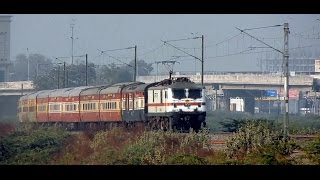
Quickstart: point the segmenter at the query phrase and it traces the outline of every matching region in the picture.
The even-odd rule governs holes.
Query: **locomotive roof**
[[[158,85],[148,88],[151,89],[163,89],[167,88],[180,89],[187,89],[185,88],[192,89],[200,89],[202,88],[201,85],[198,85],[192,82],[173,82],[172,84],[168,85]]]
[[[201,85],[198,85],[192,82],[176,82],[172,84],[167,87],[179,89],[187,89],[185,88],[192,89],[197,89],[201,88],[200,89],[202,88]]]

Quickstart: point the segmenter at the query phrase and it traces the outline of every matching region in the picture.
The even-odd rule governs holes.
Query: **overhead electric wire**
[[[105,53],[104,51],[101,51],[101,53],[106,55],[111,58],[118,61],[119,62],[120,62],[130,67],[134,67],[133,66],[129,64],[124,62],[117,58]]]
[[[253,30],[260,29],[268,28],[275,27],[284,26],[282,25],[273,25],[271,26],[258,27],[254,28],[243,29],[243,31]]]
[[[260,51],[250,52],[244,53],[244,51],[236,53],[223,55],[219,56],[206,57],[205,59],[212,59],[220,57],[224,57],[237,55],[242,54],[240,55],[249,54],[263,53],[268,52],[275,52],[272,50],[268,50],[270,51]],[[300,47],[290,48],[288,49],[291,50],[300,49],[310,47],[316,46],[320,46],[320,44],[315,44],[313,45],[309,45]],[[254,49],[249,49],[252,50]],[[249,50],[244,50],[247,51]]]
[[[272,49],[273,49],[278,52],[282,54],[283,54],[283,52],[273,47],[266,43],[255,37],[251,35],[246,32],[244,31],[246,30],[242,30],[236,27],[235,28],[237,29],[243,33],[244,33],[254,39],[271,48]]]
[[[98,51],[104,52],[117,51],[123,50],[132,49],[136,47],[128,47],[126,48],[113,49],[109,50],[100,50]]]
[[[184,54],[188,54],[188,55],[197,59],[201,61],[201,59],[185,51],[180,49],[175,46],[170,44],[165,41],[162,41],[165,43],[163,44],[167,44],[176,49],[180,51],[186,53]]]
[[[172,40],[168,40],[163,42],[169,42],[182,41],[186,40],[197,39],[202,38],[200,37],[195,37],[191,38],[180,39]]]
[[[149,54],[163,47],[164,45],[165,44],[161,44],[161,45],[149,51],[143,53],[138,56],[142,57],[140,56],[146,56],[144,55]]]

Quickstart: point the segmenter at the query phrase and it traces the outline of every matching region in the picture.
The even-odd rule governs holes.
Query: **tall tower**
[[[0,82],[5,82],[9,80],[9,65],[11,64],[10,57],[10,28],[11,16],[6,16],[0,15]]]

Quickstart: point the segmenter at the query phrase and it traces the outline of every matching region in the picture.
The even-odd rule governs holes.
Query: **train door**
[[[154,90],[153,93],[153,103],[156,104],[155,107],[155,113],[161,112],[161,110],[162,108],[163,110],[162,105],[161,101],[162,103],[161,94],[161,90]]]
[[[164,104],[164,112],[167,112],[167,100],[168,94],[167,90],[162,90],[163,93],[161,94],[163,95],[162,98],[164,100],[162,100]]]

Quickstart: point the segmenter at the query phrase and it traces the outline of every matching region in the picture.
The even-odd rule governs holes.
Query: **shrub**
[[[167,158],[167,164],[172,165],[205,165],[209,163],[203,158],[199,157],[195,155],[185,154],[176,154]]]
[[[250,120],[243,124],[235,134],[228,140],[227,145],[227,154],[229,158],[234,158],[245,164],[290,164],[289,159],[287,162],[284,157],[291,154],[293,150],[297,148],[296,142],[290,139],[285,141],[282,137],[281,132],[274,130],[273,124],[267,121],[259,120]]]
[[[63,142],[68,135],[64,130],[52,128],[46,129],[38,129],[30,131],[24,131],[20,130],[0,140],[0,146],[1,150],[0,159],[1,164],[47,164],[51,157],[51,155],[59,149],[63,143]]]
[[[307,152],[308,158],[319,165],[320,165],[320,137],[319,135],[316,139],[311,142],[306,146],[305,151]]]

